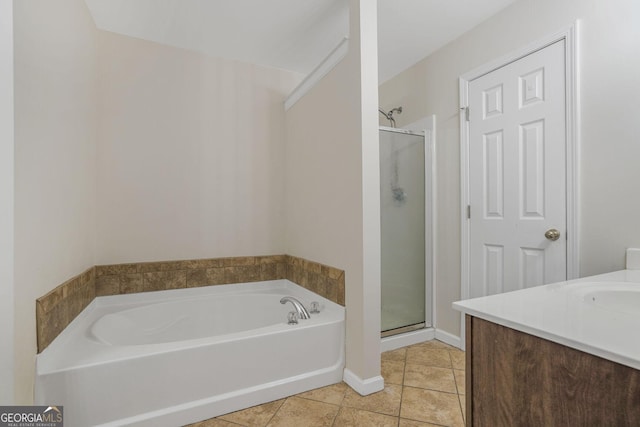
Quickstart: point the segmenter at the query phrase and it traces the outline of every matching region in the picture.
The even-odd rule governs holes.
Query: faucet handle
[[[294,311],[292,311],[288,313],[288,324],[291,325],[298,324],[298,313]]]
[[[310,308],[309,312],[312,314],[316,314],[320,313],[320,307],[318,302],[316,301],[314,301],[310,303]]]

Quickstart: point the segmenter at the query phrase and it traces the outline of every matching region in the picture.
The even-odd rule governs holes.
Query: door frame
[[[580,135],[578,53],[578,20],[576,22],[560,31],[485,64],[459,77],[459,98],[460,112],[459,116],[460,136],[461,206],[460,211],[461,237],[461,299],[468,299],[469,295],[470,225],[467,216],[467,207],[469,203],[469,123],[466,119],[469,85],[471,81],[542,49],[554,43],[564,40],[565,44],[565,91],[566,151],[566,204],[567,226],[567,280],[579,277],[579,146]],[[461,314],[461,346],[465,347],[465,323],[464,314]]]

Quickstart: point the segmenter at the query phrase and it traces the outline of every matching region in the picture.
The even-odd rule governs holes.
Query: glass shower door
[[[381,227],[381,280],[382,284],[381,297],[381,325],[382,337],[425,327],[425,299],[426,298],[425,265],[425,140],[424,135],[397,129],[380,127]]]

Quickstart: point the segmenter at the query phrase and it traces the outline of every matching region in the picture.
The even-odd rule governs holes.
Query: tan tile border
[[[84,272],[70,279],[36,300],[36,316],[38,353],[47,347],[53,340],[95,297],[95,267],[91,267]]]
[[[39,352],[43,351],[82,310],[97,296],[113,295],[163,290],[282,279],[287,279],[341,305],[345,306],[345,272],[333,267],[289,255],[235,257],[102,265],[95,266],[61,284],[45,295],[36,300],[37,347]]]

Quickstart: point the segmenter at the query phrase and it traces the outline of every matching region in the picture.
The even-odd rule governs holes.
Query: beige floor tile
[[[466,399],[465,395],[459,395],[459,398],[462,412],[463,416],[465,419],[466,421]]]
[[[465,395],[465,381],[466,375],[464,370],[462,370],[454,369],[454,375],[456,383],[458,395],[459,394]]]
[[[294,396],[287,399],[268,424],[269,427],[297,427],[301,426],[310,427],[327,427],[331,426],[340,408],[339,406],[297,397]]]
[[[396,417],[348,407],[342,407],[335,420],[333,427],[397,427],[398,423],[398,418]]]
[[[414,387],[427,389],[452,393],[457,393],[456,383],[452,369],[429,366],[418,364],[414,364],[408,363],[406,367],[405,374],[404,385]]]
[[[381,365],[381,372],[385,382],[385,384],[402,384],[403,382],[405,365],[404,361],[386,360],[382,360]]]
[[[265,404],[252,407],[218,417],[219,419],[236,423],[248,427],[265,427],[267,424],[285,401],[285,399],[275,401]]]
[[[339,405],[341,404],[344,398],[346,391],[349,387],[344,382],[316,389],[296,395],[300,397],[332,404]]]
[[[342,404],[344,406],[395,416],[399,415],[402,390],[402,385],[388,384],[382,391],[365,396],[360,395],[352,389],[348,389]]]
[[[407,349],[405,348],[400,348],[395,350],[384,352],[381,354],[381,358],[383,361],[387,360],[400,361],[404,362],[405,361]]]
[[[409,420],[400,418],[399,423],[399,427],[441,427],[441,426],[434,424],[422,422],[421,421]]]
[[[452,363],[454,369],[465,370],[465,352],[464,352],[460,350],[451,350],[450,352]]]
[[[407,363],[418,363],[430,366],[433,366],[445,368],[452,368],[451,359],[449,355],[449,351],[444,349],[438,349],[426,348],[422,346],[415,346],[407,348]]]
[[[405,387],[403,392],[401,412],[400,416],[403,418],[437,424],[447,426],[463,427],[463,419],[459,399],[457,395],[453,394],[410,387]]]

